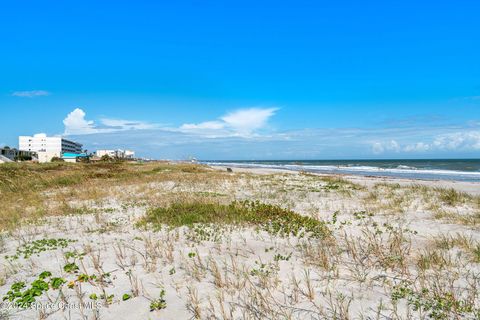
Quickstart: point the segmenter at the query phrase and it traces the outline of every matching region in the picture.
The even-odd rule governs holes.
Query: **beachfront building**
[[[113,158],[117,156],[116,150],[107,150],[101,149],[103,150],[97,150],[95,153],[96,156],[100,158],[104,157],[102,156],[107,156],[111,158]]]
[[[82,153],[82,144],[60,137],[49,137],[45,134],[36,134],[32,136],[19,136],[19,149],[27,151],[32,151],[38,153],[38,162],[49,162],[55,157],[61,158],[64,153],[69,153],[78,154]]]
[[[135,152],[131,150],[125,150],[119,149],[115,150],[111,149],[105,149],[101,150],[97,150],[95,154],[96,154],[96,156],[100,158],[104,156],[107,156],[111,158],[126,159],[134,159],[135,155]]]
[[[134,159],[135,157],[135,152],[131,150],[124,150],[124,154],[126,159]]]
[[[0,148],[0,163],[12,162],[17,161],[36,161],[37,159],[37,153],[35,152],[29,151],[19,150],[15,148],[3,147],[4,148]]]

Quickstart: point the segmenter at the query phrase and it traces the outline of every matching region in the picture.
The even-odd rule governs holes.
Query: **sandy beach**
[[[452,188],[460,192],[465,192],[474,195],[480,195],[480,183],[476,182],[470,182],[447,180],[433,180],[411,179],[384,177],[380,177],[368,176],[339,174],[337,175],[317,173],[310,173],[322,177],[330,177],[335,176],[367,187],[371,187],[378,183],[383,183],[398,184],[402,186],[422,185],[428,187],[437,188]],[[232,169],[236,172],[259,174],[265,175],[266,174],[280,173],[287,174],[298,174],[298,172],[290,170],[264,168],[237,168]],[[209,166],[217,170],[226,170],[227,165],[223,166]]]
[[[480,315],[480,185],[475,183],[322,175],[267,169],[232,169],[182,164],[150,163],[141,165],[125,164],[75,166],[61,165],[46,167],[0,167],[2,222],[0,241],[0,295],[4,299],[0,313],[0,319],[443,319],[477,319]],[[27,190],[26,180],[39,187]]]

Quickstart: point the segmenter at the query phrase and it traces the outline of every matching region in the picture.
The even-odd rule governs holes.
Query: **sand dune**
[[[459,183],[444,181],[415,181],[347,176],[337,177],[262,169],[235,169],[231,174],[221,167],[212,168],[152,163],[141,167],[99,168],[82,181],[49,186],[39,190],[45,200],[18,207],[4,199],[2,204],[23,213],[43,209],[29,216],[29,221],[6,227],[0,239],[0,295],[6,298],[1,309],[0,318],[43,319],[332,319],[415,319],[479,318],[480,312],[480,230],[480,209],[479,186],[473,183]],[[245,200],[266,204],[247,210],[240,206],[232,217],[228,204]],[[200,223],[195,223],[206,207],[219,212]],[[270,224],[249,215],[252,211],[273,219]],[[13,308],[9,304],[9,297],[25,305]],[[179,204],[190,204],[189,209],[171,209]],[[3,197],[19,195],[2,189]],[[74,169],[68,166],[63,175]]]

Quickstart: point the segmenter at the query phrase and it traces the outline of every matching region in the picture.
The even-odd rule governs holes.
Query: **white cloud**
[[[141,130],[152,129],[158,127],[154,124],[140,121],[132,121],[128,120],[104,118],[100,120],[100,125],[95,124],[94,120],[86,120],[86,114],[81,108],[77,108],[70,112],[63,121],[65,128],[64,135],[81,135],[99,133],[107,133],[132,130]]]
[[[218,120],[202,122],[197,124],[187,123],[180,126],[180,130],[184,132],[194,132],[198,134],[204,134],[211,137],[226,136],[237,136],[248,137],[253,135],[256,131],[265,127],[268,121],[275,113],[279,109],[275,108],[249,108],[247,109],[240,109],[229,113],[223,116]]]
[[[410,153],[431,151],[432,152],[444,151],[457,152],[466,152],[480,150],[480,131],[474,130],[468,131],[452,131],[454,132],[436,134],[429,137],[425,137],[424,139],[429,141],[410,141],[416,138],[415,136],[407,137],[408,140],[401,145],[394,140],[387,142],[379,142],[379,141],[372,143],[372,152],[375,154],[380,154],[388,151],[392,152],[405,152]]]
[[[189,130],[198,130],[196,129],[202,130],[206,129],[207,130],[217,130],[222,129],[226,126],[224,122],[216,121],[207,121],[197,124],[183,124],[180,128],[180,129]]]
[[[375,154],[380,154],[384,152],[384,148],[382,144],[378,142],[374,142],[376,143],[373,143],[372,148],[372,152]]]
[[[374,142],[372,145],[372,152],[377,155],[388,152],[392,153],[408,152],[406,153],[415,152],[425,152],[431,150],[432,146],[430,144],[422,142],[406,143],[401,145],[395,140],[384,142]]]
[[[480,131],[469,131],[465,132],[459,132],[444,134],[437,136],[433,143],[433,146],[439,149],[444,150],[450,150],[469,149],[480,150]]]
[[[226,124],[228,126],[232,128],[237,132],[241,134],[250,134],[254,131],[259,129],[265,126],[269,118],[273,116],[278,109],[276,108],[269,108],[265,109],[257,108],[250,108],[248,109],[243,109],[232,112],[226,115],[221,118]]]
[[[401,151],[401,147],[397,141],[396,140],[392,140],[384,143],[378,142],[374,142],[372,145],[372,152],[375,154],[380,154],[386,151],[396,152],[397,153]]]
[[[86,114],[81,108],[77,108],[70,112],[67,116],[63,121],[65,128],[65,135],[70,135],[89,134],[98,132],[94,126],[94,121],[90,121],[85,119]]]
[[[396,152],[400,152],[401,150],[400,146],[397,141],[393,140],[389,142],[391,143],[390,144],[389,146],[390,150],[392,150]]]
[[[43,90],[33,90],[29,91],[16,91],[11,94],[13,96],[20,97],[24,97],[31,98],[41,96],[46,96],[50,95],[50,92]]]
[[[423,152],[427,151],[431,149],[431,147],[429,144],[422,142],[418,142],[416,143],[407,145],[402,149],[406,152]]]
[[[160,127],[159,125],[140,121],[135,121],[119,119],[104,118],[100,119],[98,125],[95,121],[86,119],[86,114],[81,108],[77,108],[69,113],[63,121],[65,128],[64,135],[79,135],[99,133],[105,133],[134,130],[161,129],[166,131],[187,133],[210,138],[214,138],[234,136],[243,137],[252,137],[256,131],[265,127],[269,118],[275,114],[276,108],[253,108],[236,110],[223,116],[217,120],[207,121],[199,123],[187,123],[175,128]]]

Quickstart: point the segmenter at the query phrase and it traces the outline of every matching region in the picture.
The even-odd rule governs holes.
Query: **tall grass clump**
[[[254,226],[271,234],[277,235],[285,237],[292,236],[314,238],[324,238],[328,237],[332,234],[323,221],[300,215],[290,210],[284,209],[279,206],[250,201],[245,201],[241,202],[233,202],[227,205],[215,203],[187,202],[180,202],[174,203],[167,207],[156,208],[149,210],[144,218],[139,222],[139,226],[150,225],[159,229],[163,224],[174,227],[187,226],[192,226],[196,224],[238,225],[241,226]]]
[[[471,198],[468,194],[456,191],[456,190],[452,188],[448,189],[437,188],[435,189],[438,193],[438,196],[441,201],[446,204],[450,206],[454,206],[462,203]]]

